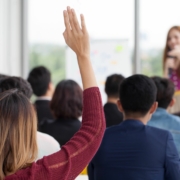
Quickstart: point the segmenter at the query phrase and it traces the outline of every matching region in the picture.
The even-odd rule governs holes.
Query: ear
[[[173,97],[169,105],[169,107],[172,107],[175,103],[176,101]]]
[[[119,111],[123,113],[124,111],[124,110],[121,103],[120,99],[118,99],[117,102],[117,106]]]
[[[149,111],[150,114],[153,114],[156,110],[158,106],[158,102],[154,102]]]

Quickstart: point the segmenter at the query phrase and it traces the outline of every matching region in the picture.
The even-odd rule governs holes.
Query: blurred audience
[[[53,117],[50,108],[50,102],[54,92],[54,87],[51,81],[51,76],[50,72],[47,68],[43,66],[38,66],[40,67],[36,67],[30,71],[27,81],[31,84],[33,91],[33,92],[37,97],[37,98],[34,104],[36,108],[38,121],[38,130],[41,131],[41,127],[44,122],[45,121],[49,119],[53,119]]]
[[[107,95],[107,102],[104,106],[104,110],[106,121],[106,127],[108,127],[119,124],[120,123],[123,121],[123,114],[118,110],[117,103],[119,97],[118,96],[119,91],[119,87],[121,83],[124,78],[121,74],[113,74],[109,76],[108,76],[106,80],[105,87],[105,91]]]
[[[173,138],[179,154],[180,154],[180,118],[167,112],[168,108],[173,106],[175,102],[175,101],[173,98],[173,97],[175,90],[173,82],[165,78],[157,77],[153,77],[152,79],[154,82],[157,88],[157,93],[156,100],[158,103],[158,107],[154,114],[153,114],[151,119],[148,123],[148,125],[159,128],[167,130],[171,132],[173,136]]]
[[[25,80],[19,77],[6,77],[8,78],[4,78],[0,83],[0,93],[1,93],[7,90],[13,89],[17,89],[21,92],[22,92],[29,100],[32,95],[32,89],[30,84]],[[39,132],[37,132],[37,136],[38,154],[38,159],[42,158],[43,156],[51,154],[58,151],[60,149],[60,145],[59,144],[54,138],[47,134]]]
[[[107,128],[100,147],[88,167],[89,180],[99,179],[100,180],[114,180],[118,179],[127,180],[161,180],[165,179],[174,180],[179,180],[180,174],[180,162],[179,155],[170,132],[168,131],[153,127],[147,126],[146,125],[157,107],[156,97],[157,91],[156,85],[154,84],[153,80],[143,75],[134,75],[124,79],[120,86],[119,95],[118,108],[123,114],[125,120],[118,125]]]
[[[57,84],[52,100],[50,106],[53,114],[55,118],[55,120],[47,120],[42,126],[42,132],[49,134],[55,138],[61,145],[62,146],[63,145],[70,140],[73,135],[80,129],[81,125],[81,123],[78,118],[82,115],[82,98],[83,98],[82,94],[82,90],[78,84],[75,81],[71,80],[63,80]]]

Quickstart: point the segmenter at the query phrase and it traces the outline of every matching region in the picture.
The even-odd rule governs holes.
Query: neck
[[[124,115],[124,120],[130,119],[135,120],[141,121],[144,125],[146,125],[148,121],[149,121],[151,117],[150,117],[147,115],[143,117],[135,116],[128,116]]]
[[[117,104],[117,102],[118,98],[116,98],[108,97],[107,101],[108,103],[112,103]]]
[[[38,97],[42,98],[40,97],[52,98],[52,93],[48,91],[43,95]]]

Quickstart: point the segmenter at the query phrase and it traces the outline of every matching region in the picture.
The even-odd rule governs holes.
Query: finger
[[[70,8],[71,7],[67,7],[67,10],[70,24],[72,30],[75,31],[76,31],[73,21],[73,17],[72,12]]]
[[[175,54],[175,50],[171,50],[169,53],[168,51],[168,55],[174,55]]]
[[[73,21],[74,27],[75,27],[77,32],[81,31],[81,30],[77,17],[74,9],[72,9]]]
[[[70,32],[70,27],[68,15],[67,11],[63,11],[64,19],[64,21],[65,27],[68,33]]]
[[[85,21],[83,14],[80,15],[81,19],[81,24],[82,30],[84,33],[87,32]]]

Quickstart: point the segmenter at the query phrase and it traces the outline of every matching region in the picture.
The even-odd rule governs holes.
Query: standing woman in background
[[[171,109],[170,107],[169,112],[180,116],[180,26],[174,26],[172,27],[171,27],[167,35],[166,44],[163,57],[163,63],[164,77],[168,78],[174,83],[175,89],[175,96],[174,94],[175,103],[173,103]]]

